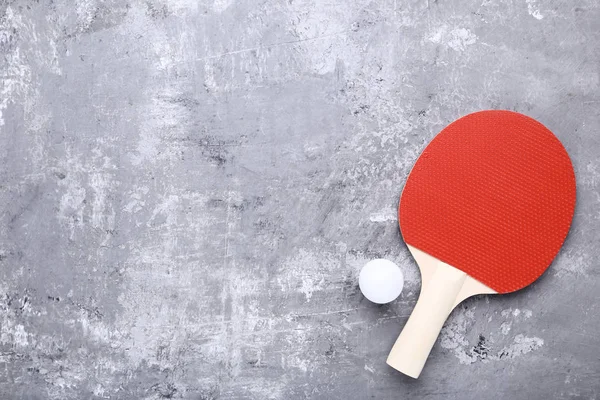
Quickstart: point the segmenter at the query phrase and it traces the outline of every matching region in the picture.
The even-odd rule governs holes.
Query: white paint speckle
[[[371,214],[369,218],[371,222],[375,222],[380,223],[391,221],[396,221],[397,217],[396,213],[392,210],[382,210]]]
[[[314,291],[323,289],[324,277],[317,281],[312,278],[308,276],[304,276],[300,279],[302,279],[302,283],[299,291],[305,295],[307,301],[311,301],[310,300]]]
[[[468,351],[469,342],[465,335],[469,326],[473,323],[474,315],[473,310],[468,310],[464,312],[454,314],[447,322],[441,332],[441,336],[440,343],[442,347],[451,350],[461,364],[472,364],[478,358]]]
[[[439,27],[427,37],[427,40],[433,43],[438,43],[445,44],[449,47],[458,52],[462,52],[469,46],[477,42],[477,36],[470,30],[466,28],[455,28],[450,30],[448,26],[442,25],[444,26]]]
[[[441,43],[442,41],[443,35],[444,35],[447,28],[448,27],[443,26],[438,28],[428,37],[428,40],[434,43]]]
[[[98,397],[101,398],[110,398],[110,397],[106,392],[105,388],[100,384],[96,384],[95,388],[94,386],[93,394]]]
[[[308,372],[309,368],[310,362],[307,358],[301,356],[301,354],[297,353],[287,358],[287,366],[298,369],[304,373]]]
[[[544,340],[538,337],[527,337],[521,334],[516,335],[512,344],[502,349],[498,354],[498,358],[515,358],[519,356],[523,355],[540,348],[544,344]]]
[[[540,11],[536,0],[526,0],[529,15],[533,16],[535,19],[540,20],[544,18]]]
[[[590,269],[593,265],[593,257],[590,257],[589,252],[586,252],[583,247],[576,245],[563,251],[559,252],[553,265],[550,269],[557,277],[578,276],[586,277]]]
[[[13,341],[11,342],[17,346],[26,347],[29,343],[28,336],[29,336],[27,332],[26,333],[25,328],[23,325],[19,324],[15,324],[12,328],[12,335]],[[8,327],[10,331],[10,326],[8,326]]]
[[[461,364],[471,364],[478,361],[484,362],[497,361],[515,358],[540,348],[544,343],[543,339],[536,337],[527,337],[522,334],[517,334],[509,344],[499,349],[494,351],[494,343],[506,341],[516,322],[525,318],[529,318],[532,314],[530,310],[506,309],[501,312],[502,317],[509,319],[500,325],[500,332],[503,336],[486,335],[482,335],[475,341],[469,339],[471,326],[476,324],[474,313],[471,309],[452,315],[442,330],[440,337],[441,346],[451,351]],[[485,336],[488,339],[481,339]]]
[[[450,38],[448,41],[448,46],[457,51],[461,52],[465,50],[469,46],[477,42],[477,36],[468,29],[464,28],[458,28],[450,31]]]

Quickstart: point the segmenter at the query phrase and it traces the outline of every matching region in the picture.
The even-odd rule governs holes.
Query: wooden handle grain
[[[418,378],[444,323],[457,302],[459,295],[467,277],[465,273],[449,265],[439,261],[429,276],[427,280],[423,282],[420,296],[415,307],[404,328],[395,343],[387,359],[387,364],[399,371],[414,378]]]

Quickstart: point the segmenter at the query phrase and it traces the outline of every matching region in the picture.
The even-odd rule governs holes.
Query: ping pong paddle
[[[574,170],[566,150],[552,132],[534,119],[515,112],[488,110],[467,115],[450,124],[433,139],[417,160],[402,191],[399,207],[399,223],[403,238],[420,269],[422,278],[421,292],[416,305],[387,359],[388,365],[413,378],[418,377],[445,321],[454,307],[468,297],[478,294],[510,293],[531,284],[547,269],[565,240],[574,214],[576,191]]]

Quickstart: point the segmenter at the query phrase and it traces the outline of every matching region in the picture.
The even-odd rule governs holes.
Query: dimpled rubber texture
[[[575,175],[568,154],[558,139],[540,123],[526,116],[514,112],[489,110],[470,114],[450,124],[431,141],[414,165],[401,195],[399,210],[400,229],[405,242],[462,271],[501,294],[511,292],[531,284],[548,268],[566,238],[574,212],[576,194]]]

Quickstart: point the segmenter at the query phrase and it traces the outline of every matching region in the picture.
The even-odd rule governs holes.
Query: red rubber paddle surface
[[[406,243],[462,271],[500,293],[508,293],[524,287],[536,280],[549,266],[566,238],[574,213],[576,194],[575,175],[568,154],[558,139],[542,124],[524,115],[508,111],[481,111],[463,117],[449,125],[434,138],[415,163],[401,195],[399,210],[400,229]]]

